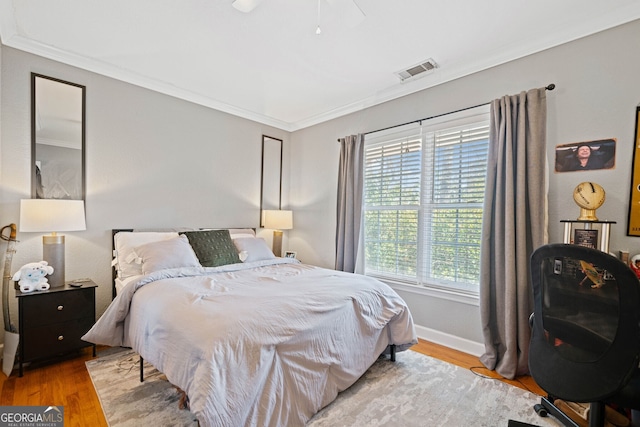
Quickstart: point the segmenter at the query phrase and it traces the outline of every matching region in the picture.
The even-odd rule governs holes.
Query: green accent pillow
[[[227,229],[223,230],[209,230],[181,232],[180,234],[186,235],[200,263],[204,267],[213,267],[236,263],[241,263],[235,246]]]

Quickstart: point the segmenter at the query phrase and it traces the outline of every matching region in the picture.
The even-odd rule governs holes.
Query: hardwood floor
[[[92,359],[92,348],[85,348],[80,352],[54,363],[33,365],[25,368],[23,377],[19,377],[16,368],[8,379],[5,374],[0,374],[0,406],[43,406],[64,406],[64,427],[106,427],[107,425],[97,396],[85,365],[85,361]]]
[[[0,406],[27,405],[39,406],[43,405],[64,406],[65,427],[100,427],[107,426],[101,407],[85,365],[85,361],[92,359],[91,349],[87,348],[78,354],[49,364],[32,365],[25,368],[23,377],[18,377],[16,369],[8,379],[4,374],[0,374]],[[514,380],[503,379],[482,366],[477,357],[430,342],[422,340],[411,349],[456,365],[466,369],[471,369],[476,373],[497,379],[540,395],[545,394],[535,383],[531,377],[521,377]]]
[[[414,345],[411,349],[423,354],[439,359],[472,371],[477,374],[490,377],[542,396],[546,394],[535,382],[530,376],[522,376],[512,380],[507,379],[502,377],[498,374],[485,368],[479,360],[478,357],[427,341],[419,340],[418,344]]]

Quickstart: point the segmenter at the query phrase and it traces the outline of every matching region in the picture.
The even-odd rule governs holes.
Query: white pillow
[[[240,238],[255,238],[256,236],[251,234],[245,233],[241,233],[237,234],[232,234],[231,236],[232,240],[234,240]]]
[[[180,236],[166,240],[148,243],[135,248],[134,252],[139,258],[143,274],[148,274],[156,271],[173,268],[190,267],[199,267],[201,266],[196,255],[189,242],[188,238],[184,234]]]
[[[271,249],[267,246],[266,242],[263,238],[249,237],[240,237],[233,240],[234,243],[239,252],[246,251],[248,257],[242,262],[251,262],[263,260],[274,259],[276,258]]]
[[[141,264],[136,263],[134,259],[135,258],[134,249],[139,246],[149,243],[170,239],[178,236],[178,232],[119,232],[114,235],[114,253],[116,269],[118,278],[123,279],[132,276],[141,275],[142,271]]]
[[[229,232],[232,239],[234,239],[244,237],[255,237],[255,232],[254,230],[249,228],[250,229],[229,229]]]

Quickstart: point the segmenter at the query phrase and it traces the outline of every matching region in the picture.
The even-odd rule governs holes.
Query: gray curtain
[[[546,95],[544,87],[495,100],[491,104],[490,135],[481,247],[480,309],[485,348],[485,352],[480,359],[485,366],[510,379],[528,373],[528,361],[530,330],[528,319],[533,309],[532,288],[530,284],[529,258],[533,250],[546,242],[547,237],[546,178]]]
[[[363,194],[363,182],[364,134],[357,134],[338,139],[341,147],[340,154],[338,185],[336,243],[336,256],[335,269],[348,272],[354,272],[356,267],[356,261],[361,229]]]

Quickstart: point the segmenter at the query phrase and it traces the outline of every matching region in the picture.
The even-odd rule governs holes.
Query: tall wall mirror
[[[85,194],[85,86],[37,74],[31,73],[31,140],[32,162],[31,187],[32,198],[84,200]]]
[[[281,209],[282,164],[283,140],[263,135],[262,140],[262,164],[261,187],[260,216],[260,226],[264,227],[264,219],[263,210],[276,210]]]

